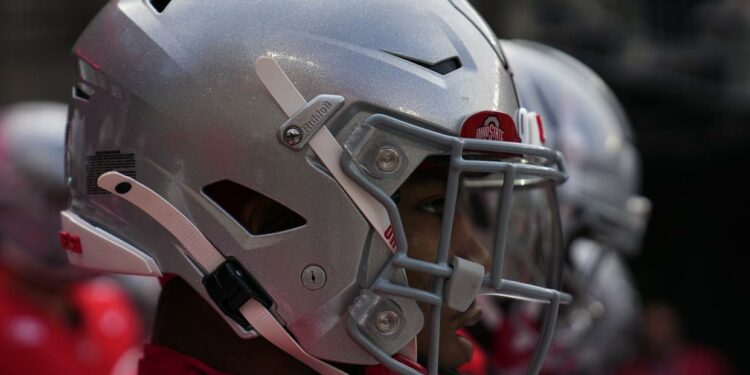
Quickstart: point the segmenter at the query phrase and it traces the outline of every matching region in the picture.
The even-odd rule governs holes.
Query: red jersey
[[[144,348],[143,353],[143,357],[138,364],[138,375],[161,375],[165,374],[186,375],[231,375],[230,373],[222,372],[214,369],[197,359],[183,354],[166,347],[146,344]]]
[[[212,368],[198,359],[192,357],[178,352],[166,347],[155,345],[146,345],[144,348],[144,354],[138,365],[138,375],[161,375],[165,374],[184,375],[231,375],[231,373],[223,372]],[[390,375],[393,373],[381,365],[368,366],[365,370],[365,375]],[[426,374],[426,372],[423,367],[416,363],[404,358],[399,358],[400,361],[408,366]]]
[[[0,271],[0,374],[29,375],[56,374],[96,375],[103,374],[133,374],[140,351],[137,349],[141,335],[139,319],[126,295],[115,282],[104,279],[97,279],[76,284],[66,292],[71,303],[78,312],[75,327],[53,318],[12,287],[13,280]]]
[[[230,375],[232,374],[216,370],[197,359],[165,347],[154,345],[145,345],[144,354],[138,365],[138,375],[160,375],[164,374],[187,375]],[[487,362],[484,352],[475,343],[475,350],[471,362],[459,368],[458,373],[465,375],[485,375]],[[364,375],[391,375],[395,374],[382,365],[374,365],[366,367]],[[428,373],[425,367],[404,357],[398,355],[394,357],[402,363],[423,374]]]

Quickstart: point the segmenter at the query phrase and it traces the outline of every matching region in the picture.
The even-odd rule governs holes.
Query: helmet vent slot
[[[154,9],[155,10],[160,13],[162,13],[172,0],[149,0],[149,2]]]
[[[89,87],[82,83],[78,83],[74,85],[73,90],[73,97],[80,100],[84,101],[88,101],[93,93],[93,90]]]
[[[305,225],[306,221],[303,217],[276,201],[258,192],[230,180],[222,180],[208,185],[203,188],[203,193],[252,235],[267,235],[294,229]]]
[[[396,57],[407,61],[432,71],[441,75],[445,75],[461,68],[462,64],[460,60],[457,56],[450,57],[433,64],[419,59],[387,51],[383,51],[389,54]]]

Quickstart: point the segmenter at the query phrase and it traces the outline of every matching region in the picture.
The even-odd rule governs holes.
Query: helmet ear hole
[[[208,185],[203,188],[203,193],[252,235],[268,235],[297,228],[305,225],[306,221],[303,217],[280,203],[262,194],[230,180],[223,180]]]

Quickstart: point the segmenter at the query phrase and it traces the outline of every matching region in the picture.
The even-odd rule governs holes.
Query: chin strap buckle
[[[271,300],[258,284],[236,259],[229,257],[212,272],[204,277],[202,282],[211,298],[224,313],[248,331],[251,326],[239,310],[248,300],[252,299],[257,301],[267,309],[271,307]]]

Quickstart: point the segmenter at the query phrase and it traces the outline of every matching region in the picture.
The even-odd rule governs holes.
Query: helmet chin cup
[[[467,310],[478,294],[482,285],[484,279],[485,271],[483,266],[477,263],[461,258],[454,256],[451,260],[452,273],[450,277],[446,280],[444,293],[445,305],[454,310],[462,312]]]

